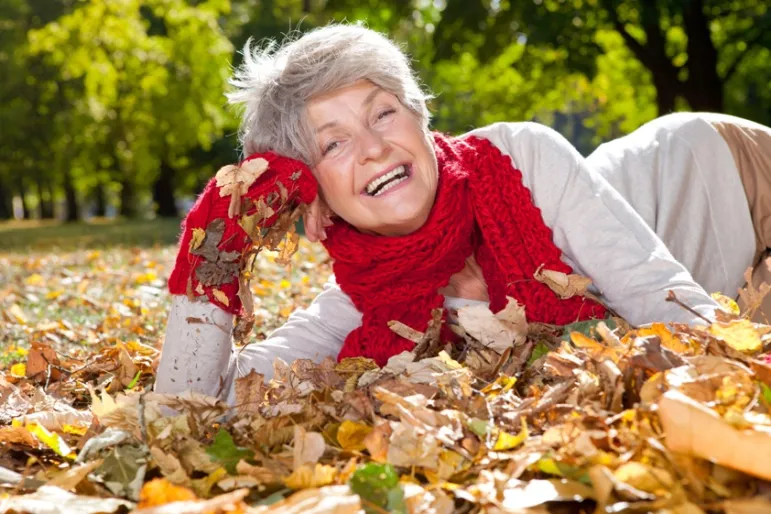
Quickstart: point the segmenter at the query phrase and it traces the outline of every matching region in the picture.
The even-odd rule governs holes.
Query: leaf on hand
[[[254,452],[249,449],[236,446],[230,433],[221,428],[216,434],[212,445],[206,448],[206,452],[212,459],[219,463],[231,474],[236,474],[236,466],[240,460],[244,459],[248,460],[254,458]]]
[[[230,305],[229,299],[227,295],[222,291],[218,289],[214,288],[213,290],[212,288],[212,294],[214,298],[227,307]]]
[[[228,214],[230,218],[234,217],[240,211],[240,198],[247,193],[249,188],[255,181],[261,175],[268,169],[268,161],[262,158],[257,158],[244,163],[240,166],[232,165],[225,166],[218,171],[215,177],[217,186],[221,189],[219,190],[220,197],[231,196],[231,201]]]
[[[534,273],[534,278],[538,281],[544,283],[562,299],[567,299],[576,296],[582,296],[586,294],[587,289],[591,283],[590,279],[577,274],[566,274],[558,271],[540,268]]]
[[[189,251],[191,252],[199,248],[203,242],[206,236],[206,232],[202,229],[197,227],[192,229],[192,233],[189,245]]]

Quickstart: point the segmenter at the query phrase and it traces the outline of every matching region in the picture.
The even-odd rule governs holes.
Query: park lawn
[[[22,361],[33,340],[49,344],[64,355],[82,359],[106,346],[135,341],[157,348],[161,346],[170,297],[165,286],[175,259],[180,220],[150,220],[63,224],[59,223],[15,222],[0,225],[0,318],[3,328],[0,332],[0,369]],[[258,323],[253,336],[257,341],[281,324],[296,307],[307,305],[319,291],[331,272],[326,255],[320,245],[313,245],[303,239],[290,267],[279,266],[268,252],[259,256],[257,277],[253,282]]]

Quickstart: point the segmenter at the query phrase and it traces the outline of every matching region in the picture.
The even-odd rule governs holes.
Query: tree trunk
[[[73,182],[71,172],[68,166],[65,166],[63,172],[66,207],[66,214],[65,221],[70,222],[77,222],[80,218],[80,207],[78,203],[76,191]]]
[[[40,209],[40,219],[54,219],[54,212],[53,199],[51,193],[50,188],[44,186],[42,180],[38,179],[36,182],[36,186]]]
[[[23,217],[26,220],[31,219],[31,211],[28,204],[26,197],[26,191],[23,178],[20,174],[17,179],[17,192],[21,200],[22,205]]]
[[[688,78],[682,90],[682,95],[689,103],[691,109],[697,111],[722,112],[724,107],[723,82],[717,71],[718,61],[718,52],[712,40],[709,20],[704,12],[703,0],[691,0],[686,2],[683,14],[684,27],[687,35],[688,71]]]
[[[0,178],[0,220],[9,220],[13,218],[12,194],[7,182]]]
[[[130,219],[135,218],[138,216],[136,194],[134,184],[130,178],[124,176],[121,183],[120,204],[119,215]]]
[[[98,217],[105,217],[107,213],[107,202],[105,188],[103,183],[100,180],[96,185],[93,191],[93,198],[95,202],[95,211],[94,215]]]
[[[159,176],[153,186],[153,199],[156,205],[157,213],[158,217],[170,218],[179,216],[176,206],[176,202],[174,194],[174,183],[173,185],[174,169],[164,160],[161,164]]]

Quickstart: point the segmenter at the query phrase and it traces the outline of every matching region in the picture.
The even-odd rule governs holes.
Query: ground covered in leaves
[[[157,513],[277,512],[318,513],[582,512],[771,513],[771,388],[771,369],[764,356],[770,347],[769,327],[753,324],[738,315],[730,301],[721,320],[701,328],[662,325],[637,330],[617,319],[559,327],[528,323],[516,303],[496,315],[479,306],[460,310],[455,328],[464,342],[452,348],[437,340],[439,317],[424,335],[395,323],[391,328],[416,342],[416,351],[395,356],[382,370],[369,360],[279,363],[269,385],[256,373],[239,380],[235,408],[203,395],[167,396],[150,392],[169,299],[164,287],[175,253],[173,246],[8,253],[0,256],[0,512]],[[256,344],[297,306],[309,303],[331,272],[321,248],[302,243],[291,268],[278,265],[272,255],[259,254],[259,279],[254,281],[256,325],[251,344]],[[560,288],[563,277],[554,276],[552,287]]]

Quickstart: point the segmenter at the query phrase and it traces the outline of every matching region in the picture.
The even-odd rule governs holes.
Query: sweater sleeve
[[[477,136],[486,138],[511,157],[514,165],[522,172],[524,184],[530,189],[535,205],[540,209],[545,222],[552,230],[555,244],[563,251],[563,260],[578,273],[589,277],[607,304],[632,324],[641,325],[653,322],[675,322],[700,323],[699,318],[666,299],[670,289],[682,301],[701,314],[711,319],[717,305],[703,289],[697,285],[683,265],[677,262],[663,243],[618,192],[600,175],[588,167],[584,159],[570,143],[556,131],[537,123],[498,123],[473,132]]]
[[[361,315],[350,299],[339,287],[332,276],[324,286],[323,290],[306,309],[299,309],[292,313],[286,323],[277,329],[264,341],[250,344],[236,353],[231,380],[245,376],[252,370],[264,375],[267,381],[273,376],[273,363],[279,358],[289,364],[298,359],[310,359],[317,363],[327,357],[337,358],[347,335],[361,324]],[[232,389],[229,400],[231,404],[236,401]]]

